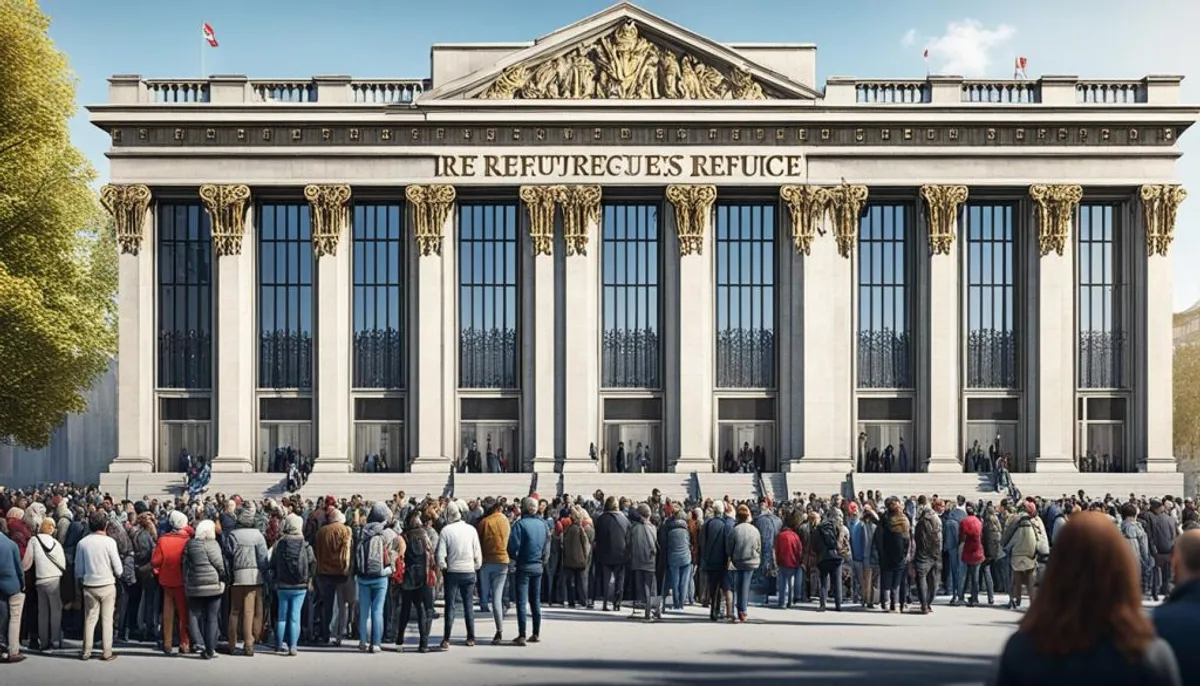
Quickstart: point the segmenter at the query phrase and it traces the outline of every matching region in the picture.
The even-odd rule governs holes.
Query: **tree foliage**
[[[1173,419],[1174,445],[1177,455],[1181,460],[1194,459],[1200,451],[1200,343],[1177,345],[1174,352],[1173,369],[1174,414]]]
[[[115,237],[102,216],[92,184],[96,175],[84,156],[70,144],[68,120],[75,111],[75,80],[64,55],[57,50],[48,34],[49,20],[31,0],[0,0],[0,293],[0,437],[33,447],[42,447],[65,414],[86,409],[85,392],[107,366],[116,346],[115,293],[117,283]]]

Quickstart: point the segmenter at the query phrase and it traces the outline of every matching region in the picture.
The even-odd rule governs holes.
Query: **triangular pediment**
[[[438,87],[422,96],[422,102],[466,99],[493,101],[541,100],[672,100],[676,101],[814,99],[820,96],[813,90],[749,60],[735,50],[698,35],[625,2],[555,32],[477,72]]]

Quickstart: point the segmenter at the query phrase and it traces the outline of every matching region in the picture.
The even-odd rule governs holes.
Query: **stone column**
[[[602,189],[598,186],[571,186],[564,189],[562,199],[565,253],[567,262],[565,272],[565,453],[562,472],[595,472],[599,463],[592,460],[589,451],[593,445],[598,454],[602,444],[599,434],[600,420],[600,369],[599,330],[601,323],[599,283],[599,239]]]
[[[254,418],[258,415],[254,406],[257,383],[254,375],[257,346],[254,308],[251,304],[256,287],[256,244],[250,207],[250,191],[247,185],[209,185],[200,186],[199,195],[210,217],[213,254],[215,258],[213,268],[214,301],[216,305],[215,348],[216,369],[213,373],[216,450],[212,463],[213,472],[255,472],[254,450],[256,430]]]
[[[155,472],[155,398],[156,338],[155,295],[156,289],[154,222],[150,212],[151,192],[146,185],[106,185],[101,189],[100,202],[113,217],[119,246],[119,322],[118,359],[129,361],[118,368],[118,429],[116,458],[109,466],[109,472]]]
[[[1082,197],[1082,188],[1077,185],[1035,185],[1030,187],[1029,194],[1037,209],[1038,243],[1039,248],[1037,325],[1038,337],[1036,388],[1032,389],[1036,394],[1038,454],[1033,464],[1036,472],[1078,472],[1074,461],[1076,416],[1075,408],[1077,319],[1075,315],[1075,283],[1074,246],[1071,235],[1075,211]]]
[[[449,469],[455,446],[457,383],[455,304],[455,220],[453,211],[456,192],[452,186],[444,185],[409,186],[406,190],[418,256],[415,263],[413,310],[410,320],[415,328],[414,343],[410,376],[413,392],[408,413],[413,420],[412,459],[410,470],[414,472],[441,472]]]
[[[929,346],[928,380],[930,441],[927,472],[961,472],[962,468],[957,457],[960,451],[962,392],[962,345],[960,320],[961,268],[962,260],[954,245],[958,224],[960,206],[968,200],[967,186],[927,185],[920,189],[925,203],[929,250]]]
[[[349,244],[351,187],[347,185],[309,185],[303,190],[310,207],[313,250],[316,261],[316,367],[315,371],[316,457],[313,471],[346,473],[351,471],[350,446],[350,428],[352,424],[350,391],[351,379],[351,359],[350,342],[352,334],[350,310],[351,296],[351,244],[339,251],[340,238],[345,234]]]
[[[528,213],[532,256],[530,273],[526,275],[524,287],[533,289],[529,300],[531,310],[522,320],[522,342],[531,352],[529,368],[523,371],[524,386],[522,392],[525,409],[522,418],[523,445],[527,447],[525,458],[529,472],[553,472],[555,461],[555,386],[554,275],[553,248],[556,204],[566,193],[564,186],[521,186],[519,195]]]
[[[854,401],[856,384],[854,373],[855,336],[854,259],[861,213],[868,196],[867,186],[844,185],[829,189],[829,228],[835,240],[812,240],[811,254],[803,260],[803,414],[804,456],[794,470],[804,472],[822,472],[847,473],[853,469],[856,444]]]
[[[717,189],[711,185],[672,185],[667,187],[666,198],[672,205],[679,250],[678,354],[678,417],[671,418],[679,424],[679,453],[672,468],[676,472],[714,472],[714,445],[715,419],[713,391],[714,387],[714,306],[712,240],[710,228]]]
[[[1173,450],[1173,322],[1171,261],[1168,254],[1174,231],[1178,206],[1188,195],[1180,185],[1145,185],[1140,189],[1147,252],[1145,302],[1146,377],[1139,381],[1146,402],[1146,472],[1176,472],[1177,467]]]

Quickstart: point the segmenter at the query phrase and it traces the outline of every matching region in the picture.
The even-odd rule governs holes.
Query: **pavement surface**
[[[411,634],[402,654],[389,645],[380,654],[362,654],[351,641],[338,648],[303,648],[297,657],[281,657],[262,647],[253,658],[225,655],[206,662],[197,656],[167,657],[144,645],[117,645],[118,660],[106,663],[99,660],[79,661],[77,642],[56,654],[32,654],[21,664],[0,666],[0,683],[20,686],[114,684],[125,686],[180,684],[286,684],[459,684],[478,686],[494,684],[600,686],[635,684],[646,686],[693,684],[792,684],[799,680],[838,686],[844,684],[932,685],[985,683],[1008,636],[1015,630],[1020,614],[1003,608],[1007,598],[999,595],[995,607],[949,607],[941,597],[929,616],[889,614],[852,605],[822,613],[809,603],[785,610],[752,606],[746,624],[710,623],[706,609],[696,606],[677,613],[668,611],[661,621],[650,623],[612,612],[550,608],[544,611],[541,644],[489,646],[493,631],[491,617],[475,612],[479,645],[468,649],[460,613],[448,652],[436,651],[443,620],[434,620],[432,652],[417,654],[415,634]],[[504,632],[508,640],[516,635],[515,612],[509,611]]]

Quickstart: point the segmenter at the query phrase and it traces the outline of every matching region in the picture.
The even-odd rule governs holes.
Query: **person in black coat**
[[[885,515],[882,522],[876,529],[874,544],[876,548],[880,571],[881,609],[890,612],[898,612],[901,581],[905,573],[911,533],[908,518],[899,499],[893,496],[885,500]]]
[[[629,518],[618,509],[618,500],[613,496],[609,496],[604,503],[604,512],[595,522],[595,539],[593,554],[600,567],[603,602],[602,610],[607,611],[611,599],[614,611],[620,611],[625,584],[626,572],[630,560],[627,542],[627,532],[630,526]]]
[[[1155,609],[1153,619],[1157,633],[1173,648],[1178,661],[1183,684],[1200,684],[1200,651],[1195,650],[1197,637],[1200,633],[1200,530],[1187,530],[1175,542],[1173,564],[1176,586],[1164,604]]]

